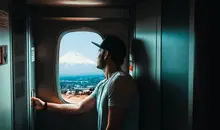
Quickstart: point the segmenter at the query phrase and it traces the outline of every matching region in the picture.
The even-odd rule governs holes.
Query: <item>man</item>
[[[96,106],[98,115],[98,130],[138,130],[138,120],[139,102],[139,98],[136,86],[133,79],[128,73],[122,72],[120,68],[124,61],[126,54],[126,48],[124,43],[121,39],[116,36],[109,35],[105,38],[101,44],[99,44],[92,42],[95,45],[100,48],[98,58],[97,64],[97,68],[102,69],[105,75],[105,79],[100,82],[96,87],[92,94],[86,98],[80,103],[76,105],[74,104],[62,104],[48,103],[43,101],[38,98],[33,97],[31,101],[35,103],[35,108],[38,110],[44,109],[54,111],[66,112],[69,113],[78,114],[86,112],[90,110]]]

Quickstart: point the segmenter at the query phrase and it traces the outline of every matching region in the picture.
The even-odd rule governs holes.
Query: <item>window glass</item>
[[[65,34],[61,39],[60,43],[59,60],[59,79],[60,83],[59,86],[62,98],[66,101],[71,103],[75,103],[79,102],[86,97],[91,94],[94,89],[99,82],[104,79],[104,74],[102,70],[98,69],[97,69],[96,65],[98,53],[99,48],[90,43],[93,41],[99,43],[103,40],[101,36],[98,34],[94,32],[84,31],[73,31],[75,32],[70,32]]]

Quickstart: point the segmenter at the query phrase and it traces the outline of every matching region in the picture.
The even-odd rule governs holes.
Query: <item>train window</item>
[[[91,41],[93,41],[99,43],[103,40],[101,36],[98,33],[89,31],[72,31],[74,32],[65,33],[60,40],[59,63],[59,85],[61,97],[66,101],[71,103],[75,103],[79,102],[86,97],[91,94],[95,87],[100,81],[104,79],[104,73],[100,70],[96,68],[96,61],[98,53],[98,48],[92,44],[91,45]]]

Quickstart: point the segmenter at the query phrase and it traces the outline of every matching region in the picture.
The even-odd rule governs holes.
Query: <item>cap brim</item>
[[[100,45],[100,44],[93,42],[91,42],[91,43],[100,48],[101,48]]]

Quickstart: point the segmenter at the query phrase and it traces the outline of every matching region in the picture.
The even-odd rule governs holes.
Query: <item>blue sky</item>
[[[91,41],[93,41],[97,43],[101,43],[102,39],[100,35],[93,32],[88,32],[79,31],[75,32],[71,32],[66,34],[61,38],[60,45],[60,52],[59,56],[60,58],[66,54],[70,52],[75,52],[79,53],[88,59],[94,61],[95,63],[96,64],[98,54],[98,50],[99,48],[91,43]],[[86,65],[80,64],[74,64],[69,66],[68,65],[60,64],[59,70],[60,75],[69,75],[88,74],[98,74],[103,73],[103,72],[95,67],[97,66],[93,64],[94,65],[84,64]],[[65,61],[69,61],[68,62],[72,60],[72,62],[75,61],[73,57],[72,59],[72,55]]]
[[[94,61],[96,61],[96,59],[98,52],[98,47],[94,46],[91,42],[92,41],[99,43],[103,40],[102,39],[100,35],[96,33],[92,32],[87,32],[80,31],[76,32],[71,32],[64,35],[61,40],[60,45],[60,57],[64,55],[68,52],[73,52],[71,51],[77,52]]]

